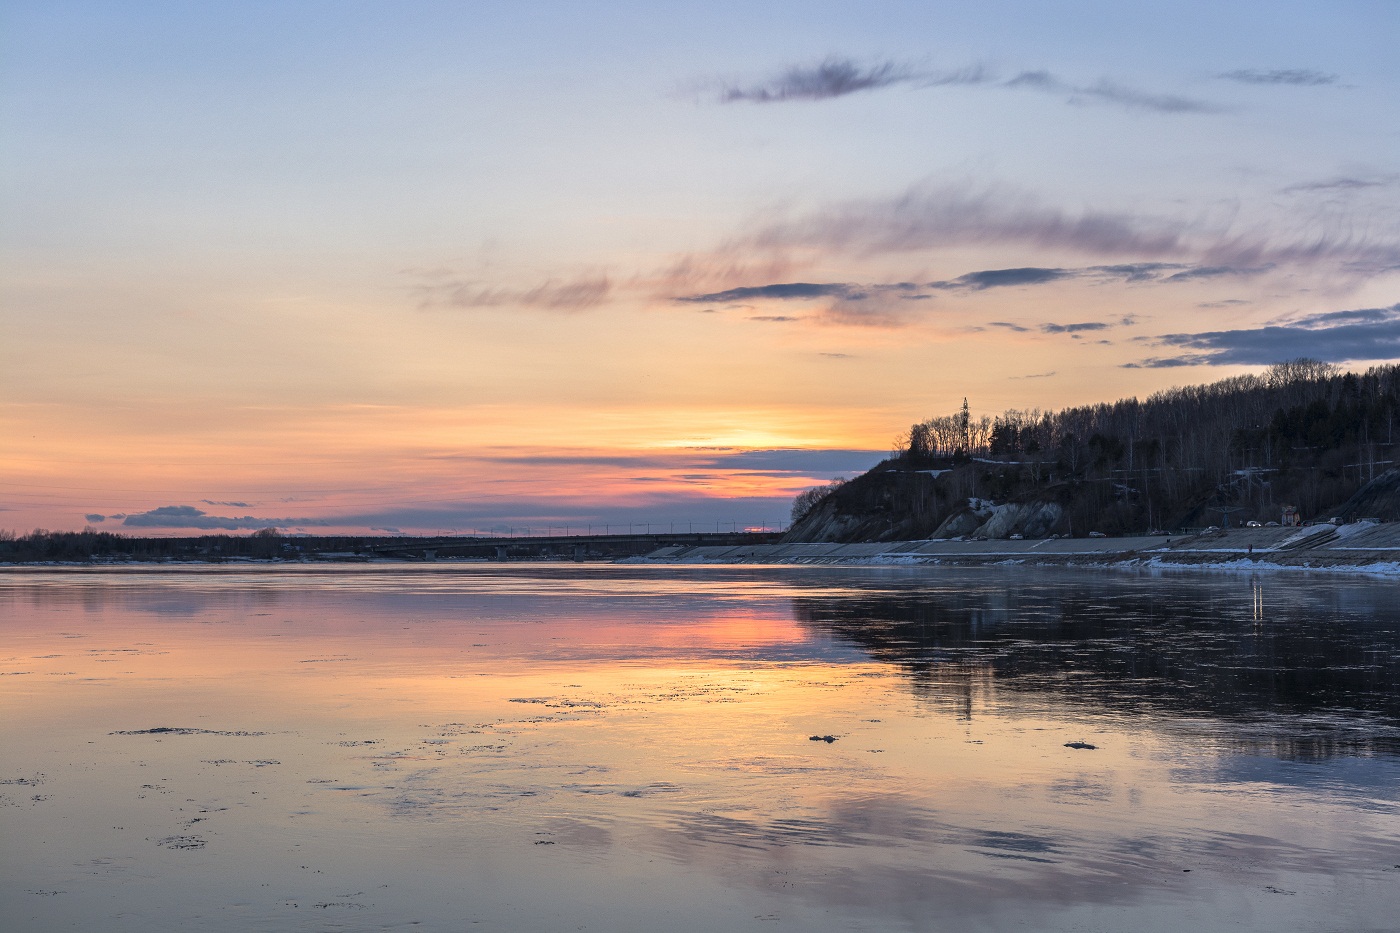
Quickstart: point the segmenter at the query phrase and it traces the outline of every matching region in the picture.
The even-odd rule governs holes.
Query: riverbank
[[[980,565],[1017,564],[1052,566],[1113,566],[1236,569],[1287,569],[1400,576],[1400,523],[1361,523],[1338,526],[1320,525],[1298,528],[1242,528],[1187,535],[1098,538],[1054,538],[1034,540],[931,540],[849,544],[775,544],[728,547],[665,547],[626,562],[650,564]]]

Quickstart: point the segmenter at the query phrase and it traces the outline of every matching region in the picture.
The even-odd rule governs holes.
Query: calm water
[[[0,572],[0,912],[6,931],[91,930],[1087,930],[1386,930],[1400,914],[1400,612],[1394,582],[1233,576],[1141,576],[1013,569],[650,568],[523,565]]]

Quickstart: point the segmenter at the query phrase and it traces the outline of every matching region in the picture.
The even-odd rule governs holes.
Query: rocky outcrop
[[[1066,514],[1062,504],[1042,486],[1041,495],[1021,501],[998,500],[992,497],[998,477],[995,469],[981,463],[964,463],[942,469],[909,470],[897,462],[888,462],[834,490],[793,526],[783,540],[790,543],[851,543],[967,537],[978,538],[1006,538],[1018,533],[1026,537],[1043,537],[1065,530]]]
[[[969,535],[977,539],[1005,539],[1016,533],[1029,538],[1045,537],[1053,532],[1061,524],[1065,510],[1056,502],[1036,501],[1022,504],[1008,503],[995,507],[992,515]]]
[[[1333,513],[1348,521],[1366,518],[1376,518],[1386,521],[1400,521],[1400,469],[1390,469],[1378,476],[1359,490]]]

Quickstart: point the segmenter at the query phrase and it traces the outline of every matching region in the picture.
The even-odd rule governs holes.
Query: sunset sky
[[[1362,368],[1400,355],[1400,5],[1378,2],[601,3],[333,2],[0,2],[0,530],[97,528],[144,535],[226,530],[462,532],[668,523],[781,524],[796,491],[874,465],[909,423],[970,403],[974,414],[1088,403],[1222,378],[1303,354]]]

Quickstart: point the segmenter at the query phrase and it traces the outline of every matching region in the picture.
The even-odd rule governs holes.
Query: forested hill
[[[1135,398],[1053,412],[1010,410],[996,417],[973,417],[965,400],[961,411],[912,425],[890,458],[859,478],[802,494],[795,504],[790,541],[898,540],[934,537],[1120,533],[1281,520],[1285,506],[1295,507],[1304,520],[1333,517],[1400,519],[1400,473],[1384,475],[1395,466],[1395,424],[1400,403],[1400,366],[1390,365],[1350,374],[1311,359],[1276,364],[1260,375],[1239,376],[1206,385],[1175,388],[1141,400]]]

